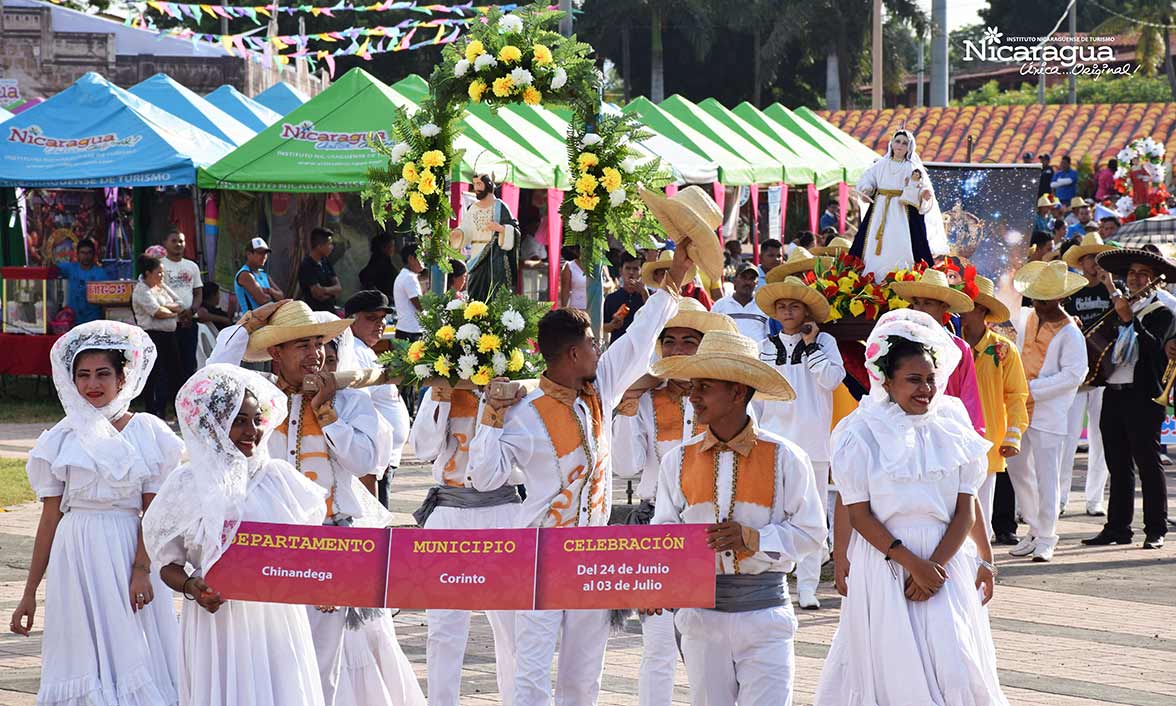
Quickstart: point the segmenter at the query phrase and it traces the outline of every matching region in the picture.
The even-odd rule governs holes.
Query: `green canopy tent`
[[[688,125],[728,151],[739,156],[753,168],[755,184],[772,184],[780,182],[784,177],[785,165],[779,154],[773,154],[743,136],[690,101],[679,95],[672,95],[657,106],[669,115]]]
[[[844,176],[844,168],[826,154],[813,146],[805,139],[781,128],[779,124],[769,118],[760,110],[748,102],[744,102],[729,111],[732,116],[748,129],[754,129],[759,135],[765,135],[786,147],[799,158],[801,162],[813,171],[813,179],[804,183],[814,183],[818,189],[827,188],[842,181]],[[712,99],[708,99],[700,105],[710,110],[712,105],[719,105]]]
[[[808,107],[802,106],[794,111],[798,116],[828,133],[869,164],[880,158],[879,154],[861,142],[818,115]]]
[[[837,139],[805,120],[789,109],[777,103],[771,105],[764,109],[763,113],[789,132],[802,138],[837,162],[845,171],[843,179],[846,183],[855,183],[866,169],[871,165],[873,160],[864,158],[843,144]]]

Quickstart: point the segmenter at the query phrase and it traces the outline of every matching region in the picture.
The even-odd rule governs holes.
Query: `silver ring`
[[[141,599],[145,598],[145,594],[141,593],[140,593],[136,596],[140,599]]]

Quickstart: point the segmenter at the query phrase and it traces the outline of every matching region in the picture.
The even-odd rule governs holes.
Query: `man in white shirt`
[[[185,234],[174,226],[169,232],[164,242],[167,257],[161,260],[164,273],[164,282],[178,297],[183,308],[178,318],[176,331],[177,343],[180,353],[181,368],[177,388],[195,372],[198,331],[195,315],[203,301],[203,285],[199,268],[196,263],[183,257],[186,241]]]
[[[359,369],[380,368],[374,347],[383,334],[386,314],[392,310],[385,295],[377,289],[357,292],[344,305],[345,316],[354,319],[351,329],[354,337],[354,346]],[[362,388],[369,394],[377,411],[392,430],[392,451],[387,469],[375,478],[379,499],[384,508],[389,506],[389,487],[391,479],[399,465],[402,457],[402,449],[408,438],[410,422],[408,410],[396,385],[387,384]]]
[[[602,355],[585,312],[564,307],[550,312],[539,321],[538,346],[547,366],[537,391],[505,400],[489,395],[469,454],[468,469],[474,487],[481,492],[494,491],[521,473],[527,493],[519,517],[520,527],[606,526],[611,515],[611,416],[626,390],[646,372],[659,333],[678,309],[680,285],[693,264],[683,246],[676,249],[664,289],[653,294],[637,314],[627,332]],[[523,611],[516,614],[515,706],[546,706],[551,703],[551,665],[558,641],[560,652],[554,703],[581,706],[597,703],[609,629],[607,610]]]
[[[768,318],[755,302],[754,295],[759,279],[759,268],[753,264],[748,263],[741,265],[733,281],[734,293],[724,297],[715,302],[711,311],[728,315],[734,320],[741,334],[757,342],[764,340],[769,334]]]
[[[419,340],[421,333],[421,327],[418,319],[421,308],[420,298],[423,294],[418,275],[423,269],[417,254],[418,246],[414,243],[409,243],[402,248],[400,253],[403,265],[394,282],[393,288],[394,304],[397,318],[395,338],[411,341]]]

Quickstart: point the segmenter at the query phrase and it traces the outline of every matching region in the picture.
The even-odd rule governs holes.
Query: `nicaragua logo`
[[[372,138],[377,138],[381,141],[387,142],[389,138],[384,130],[365,132],[331,132],[318,130],[312,121],[304,121],[298,124],[283,123],[281,127],[281,138],[314,143],[314,148],[318,150],[341,150],[364,149],[373,150]]]
[[[32,125],[26,128],[10,127],[8,141],[12,143],[30,145],[43,148],[46,154],[58,154],[78,152],[101,151],[114,148],[126,148],[133,147],[141,141],[142,135],[131,135],[120,138],[117,133],[108,133],[76,138],[59,138],[46,135],[40,126]]]
[[[987,27],[979,41],[964,40],[964,60],[1022,64],[1021,75],[1027,75],[1072,73],[1078,75],[1131,74],[1138,70],[1138,66],[1129,64],[1113,67],[1107,64],[1116,60],[1115,50],[1109,44],[1115,37],[1084,35],[1072,38],[1063,34],[1042,37],[1030,36],[1006,36],[995,27]]]

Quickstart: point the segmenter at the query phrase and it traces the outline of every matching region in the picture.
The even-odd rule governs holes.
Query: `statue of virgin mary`
[[[879,280],[892,271],[908,268],[921,260],[931,266],[936,255],[946,254],[948,250],[942,217],[928,173],[917,154],[913,135],[904,128],[896,131],[889,143],[886,154],[865,171],[855,188],[870,204],[858,230],[850,252],[864,261],[865,272],[874,274]],[[915,192],[917,207],[902,203],[904,190]]]

